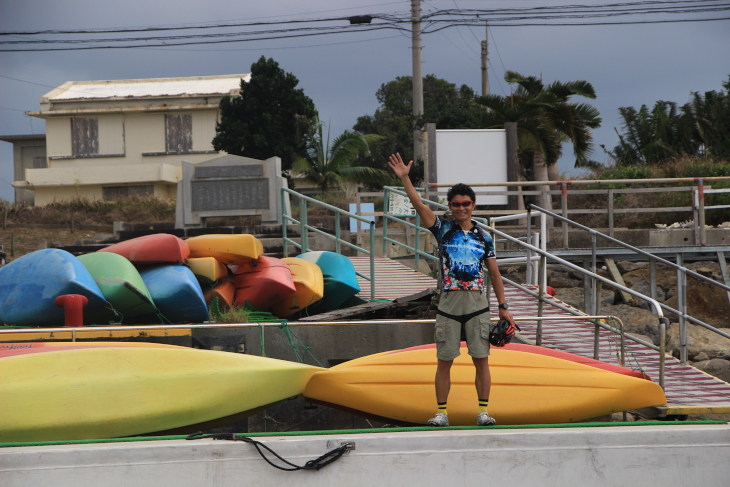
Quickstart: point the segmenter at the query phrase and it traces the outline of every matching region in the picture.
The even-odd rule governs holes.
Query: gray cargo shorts
[[[434,337],[437,347],[437,359],[444,361],[451,361],[460,355],[461,322],[437,313]],[[478,291],[451,291],[442,293],[438,309],[451,315],[462,316],[488,307],[489,303],[485,295]],[[465,331],[469,355],[475,358],[484,358],[490,355],[489,336],[492,326],[489,310],[472,318],[465,323]]]

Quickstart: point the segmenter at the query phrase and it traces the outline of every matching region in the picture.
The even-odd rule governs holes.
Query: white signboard
[[[390,192],[388,194],[388,201],[387,214],[400,217],[416,216],[416,212],[408,197]],[[419,193],[424,190],[420,188],[415,188]],[[399,186],[397,189],[402,191],[405,189]]]
[[[502,129],[486,130],[436,130],[437,184],[451,184],[498,183],[508,181],[507,166],[506,131]],[[504,205],[508,203],[508,195],[484,195],[479,192],[492,191],[507,191],[507,186],[474,187],[477,197],[477,204],[484,205]],[[439,188],[440,192],[447,188]]]

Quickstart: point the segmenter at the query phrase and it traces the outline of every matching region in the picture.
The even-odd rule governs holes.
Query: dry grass
[[[685,178],[721,176],[730,176],[730,163],[705,159],[694,159],[689,157],[667,160],[661,165],[638,167],[614,167],[602,169],[585,176],[584,179],[638,179],[661,178]],[[614,195],[614,209],[639,208],[692,207],[691,192],[682,192],[632,193]],[[668,224],[694,219],[691,212],[650,212],[646,213],[635,213],[615,214],[614,227],[639,228],[654,228],[654,224],[661,223]],[[576,195],[569,192],[568,201],[569,208],[602,209],[607,208],[607,195]],[[579,189],[609,189],[696,186],[696,183],[686,182],[673,184],[635,184],[591,185]],[[592,228],[604,228],[608,226],[608,215],[575,215],[573,219]],[[706,212],[706,224],[717,225],[730,219],[730,210],[712,210]],[[705,206],[730,204],[730,194],[711,194],[706,196]],[[729,182],[709,182],[705,185],[717,189],[730,187]],[[556,196],[554,208],[560,208],[560,198]]]
[[[0,211],[7,211],[7,222],[12,223],[70,224],[72,216],[76,224],[101,225],[110,225],[115,221],[138,222],[155,222],[172,221],[175,217],[175,200],[136,195],[114,201],[98,201],[81,198],[68,201],[56,202],[41,206],[33,206],[23,203],[10,204],[6,203],[0,203]]]

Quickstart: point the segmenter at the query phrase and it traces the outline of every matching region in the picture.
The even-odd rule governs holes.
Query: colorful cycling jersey
[[[493,241],[489,234],[479,227],[472,221],[473,227],[468,231],[462,230],[456,222],[437,217],[436,222],[429,230],[434,234],[438,242],[440,251],[440,260],[443,279],[442,290],[447,291],[460,290],[477,291],[484,292],[484,287],[483,273],[485,260],[496,258]]]

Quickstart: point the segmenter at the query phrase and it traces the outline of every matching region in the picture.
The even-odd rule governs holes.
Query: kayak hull
[[[0,384],[0,442],[59,441],[130,436],[183,427],[235,415],[300,394],[310,376],[319,369],[311,366],[249,355],[175,347],[100,347],[96,346],[53,351],[0,358],[0,376],[6,378]]]
[[[89,325],[92,316],[102,314],[108,304],[93,277],[78,259],[68,252],[58,249],[43,249],[25,255],[0,268],[0,323],[18,326],[38,326],[53,327],[64,326],[64,310],[55,305],[56,297],[68,294],[84,295],[89,301],[84,310],[85,321]]]
[[[290,270],[292,275],[296,290],[294,294],[278,302],[272,309],[272,313],[278,317],[283,318],[287,318],[298,314],[298,313],[322,298],[324,293],[324,284],[322,272],[318,266],[306,260],[297,258],[285,258],[281,260],[286,263]]]
[[[185,241],[173,235],[161,233],[139,237],[114,244],[98,251],[115,253],[124,257],[135,265],[141,265],[167,263],[180,263],[185,262],[190,253],[190,251]]]
[[[314,252],[308,252],[298,255],[297,258],[304,259],[317,265],[322,270],[324,286],[323,298],[309,308],[310,313],[317,314],[331,311],[339,308],[349,299],[360,291],[356,272],[351,260],[340,254],[327,251],[318,251]]]
[[[130,261],[120,255],[108,252],[102,253],[97,252],[77,257],[94,279],[105,298],[115,310],[119,312],[118,320],[123,322],[123,318],[130,318],[155,312],[156,308],[148,290],[139,272]]]
[[[161,265],[142,269],[140,274],[158,310],[167,321],[174,323],[201,323],[209,320],[208,311],[200,285],[190,269],[182,265]]]
[[[224,264],[231,265],[243,264],[259,257],[263,252],[263,246],[261,241],[252,235],[248,234],[212,234],[208,235],[201,235],[187,239],[186,242],[190,249],[190,258],[212,257]]]
[[[551,424],[573,422],[621,411],[665,404],[666,399],[661,388],[653,382],[607,371],[565,360],[533,353],[499,349],[493,349],[489,358],[492,381],[489,411],[499,424]],[[394,353],[383,353],[344,363],[314,375],[310,380],[304,393],[307,398],[403,423],[426,424],[436,411],[434,380],[437,362],[435,349],[421,349]],[[478,397],[474,386],[475,370],[469,355],[463,354],[455,360],[451,370],[451,389],[448,402],[449,423],[454,426],[475,424],[478,410]]]
[[[262,256],[248,264],[231,267],[233,273],[232,280],[236,288],[235,297],[235,305],[244,307],[246,300],[256,309],[262,311],[268,311],[277,303],[293,295],[296,290],[291,271],[285,262],[280,259],[266,256]]]

